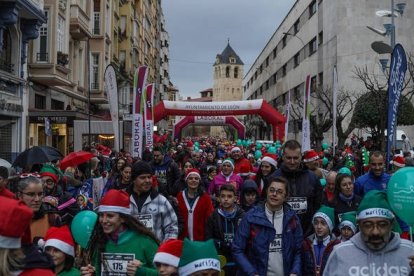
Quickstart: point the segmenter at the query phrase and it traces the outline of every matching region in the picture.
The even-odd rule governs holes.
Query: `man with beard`
[[[319,180],[316,175],[302,164],[301,146],[296,140],[287,140],[283,146],[282,151],[282,164],[280,168],[274,172],[273,176],[281,176],[287,179],[289,183],[289,189],[290,193],[288,196],[287,202],[298,215],[303,229],[304,236],[311,234],[313,230],[312,223],[312,217],[319,208],[321,204],[322,196],[322,187]]]
[[[249,160],[248,159],[244,157],[243,153],[239,147],[233,147],[231,150],[231,156],[234,161],[234,173],[237,174],[241,173],[241,168],[244,166],[248,167],[249,172],[251,172],[253,171],[253,167]]]
[[[149,163],[154,172],[154,174],[157,178],[158,184],[158,191],[166,197],[172,196],[172,191],[174,183],[180,178],[180,171],[177,164],[173,161],[169,155],[164,155],[162,149],[155,147],[153,151],[153,160]]]
[[[328,260],[325,270],[325,275],[333,276],[342,275],[411,275],[413,263],[413,242],[400,238],[398,234],[392,231],[393,225],[395,222],[395,217],[387,200],[386,193],[378,190],[374,190],[368,192],[364,197],[358,209],[357,221],[359,226],[360,232],[354,235],[349,241],[342,243],[335,247]]]

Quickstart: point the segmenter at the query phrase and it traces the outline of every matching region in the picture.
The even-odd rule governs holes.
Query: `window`
[[[265,84],[265,89],[268,90],[269,88],[269,80],[267,80]]]
[[[239,69],[240,68],[236,67],[234,69],[234,78],[238,78],[239,73]]]
[[[273,83],[276,83],[277,81],[277,73],[274,73],[273,76]]]
[[[54,110],[64,110],[64,102],[53,99],[51,99],[51,109]]]
[[[44,62],[48,62],[48,23],[49,19],[48,19],[49,11],[45,9],[45,16],[47,19],[46,23],[43,23],[39,30],[39,39],[37,40],[38,46],[38,51],[36,55],[36,61]]]
[[[3,43],[2,48],[0,52],[0,70],[6,71],[10,73],[14,72],[13,71],[12,58],[13,45],[12,44],[12,39],[8,28],[6,27],[4,31],[3,32],[3,37],[1,38]]]
[[[318,35],[318,46],[319,46],[323,44],[323,31],[321,31]]]
[[[299,65],[300,59],[299,60],[300,56],[300,52],[298,52],[294,57],[294,66],[295,68]]]
[[[318,83],[320,88],[324,87],[323,86],[323,72],[320,72],[318,75],[319,83]]]
[[[314,53],[316,52],[317,48],[317,46],[316,37],[312,39],[309,43],[309,56],[310,56]]]
[[[300,25],[299,27],[300,21],[300,19],[298,19],[294,24],[294,34],[297,34],[299,31],[299,29]]]
[[[92,54],[92,68],[91,85],[91,89],[98,90],[99,88],[99,54]]]
[[[285,34],[282,39],[282,47],[283,49],[286,45],[287,41],[287,37]]]
[[[93,30],[93,34],[95,35],[99,35],[100,33],[100,12],[94,12],[94,17]]]
[[[125,16],[121,16],[120,21],[121,36],[126,36],[126,25],[127,17]]]
[[[276,46],[273,50],[273,59],[275,59],[277,55],[277,48]]]
[[[226,69],[226,78],[229,78],[230,76],[230,66],[227,66]]]
[[[283,65],[282,70],[282,77],[286,76],[286,71],[287,73],[286,68],[287,70],[287,65],[285,65],[287,64]]]
[[[231,57],[230,56],[229,61],[231,64],[236,63],[236,59],[233,57]]]
[[[317,76],[313,76],[311,79],[310,87],[311,91],[309,92],[313,93],[316,93],[317,89]]]
[[[314,14],[316,13],[317,9],[317,7],[316,0],[314,1],[312,1],[309,6],[309,17],[310,19],[313,15]]]
[[[270,66],[269,65],[269,57],[267,57],[266,60],[266,67]]]
[[[38,109],[45,109],[46,107],[46,97],[38,94],[35,94],[35,108]]]
[[[58,18],[57,35],[57,51],[59,51],[63,53],[65,53],[65,19],[61,16],[59,14]]]

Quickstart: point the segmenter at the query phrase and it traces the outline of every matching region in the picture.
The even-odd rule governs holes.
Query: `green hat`
[[[343,167],[338,170],[338,174],[343,174],[347,175],[352,176],[352,173],[350,169],[346,167]]]
[[[357,229],[356,224],[356,215],[357,215],[355,211],[351,211],[353,212],[349,212],[343,213],[340,219],[341,221],[339,225],[339,226],[340,231],[343,227],[350,227],[354,233],[355,234]]]
[[[357,220],[363,219],[370,218],[381,218],[392,219],[395,217],[388,202],[386,193],[382,191],[376,190],[372,190],[364,195],[363,199],[360,204],[358,209],[358,213]]]
[[[42,177],[47,176],[52,178],[55,183],[57,183],[59,178],[59,173],[58,169],[53,166],[48,164],[44,164],[40,171],[40,176]]]
[[[179,275],[184,276],[189,275],[196,272],[208,269],[213,269],[220,272],[220,263],[216,249],[214,243],[212,239],[205,241],[192,241],[186,238],[185,237],[184,241],[182,254],[179,263]]]
[[[312,220],[313,220],[318,217],[324,219],[328,225],[328,226],[331,232],[332,231],[335,225],[335,220],[334,209],[330,207],[323,205],[322,205],[320,209],[315,213]]]

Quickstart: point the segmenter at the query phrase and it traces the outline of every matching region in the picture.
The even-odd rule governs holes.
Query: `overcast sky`
[[[170,37],[170,77],[173,84],[177,87],[184,98],[188,96],[195,98],[200,96],[199,92],[213,86],[213,65],[216,55],[221,53],[227,45],[227,40],[230,39],[230,44],[244,63],[244,72],[246,73],[296,0],[161,0],[166,23],[166,28]]]

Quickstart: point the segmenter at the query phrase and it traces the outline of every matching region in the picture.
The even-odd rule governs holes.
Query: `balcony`
[[[71,4],[70,9],[70,32],[71,36],[75,39],[80,40],[87,38],[89,38],[92,36],[89,25],[90,25],[90,19],[88,15],[83,11],[79,5],[75,4]]]
[[[39,83],[46,86],[70,86],[73,84],[69,79],[69,75],[71,71],[67,66],[69,62],[69,55],[61,52],[56,52],[56,60],[52,60],[54,59],[53,55],[49,56],[49,53],[41,52],[36,53],[36,59],[28,64],[29,70],[28,69],[30,79]]]
[[[48,62],[48,53],[46,52],[40,52],[36,54],[36,61],[39,62]]]

